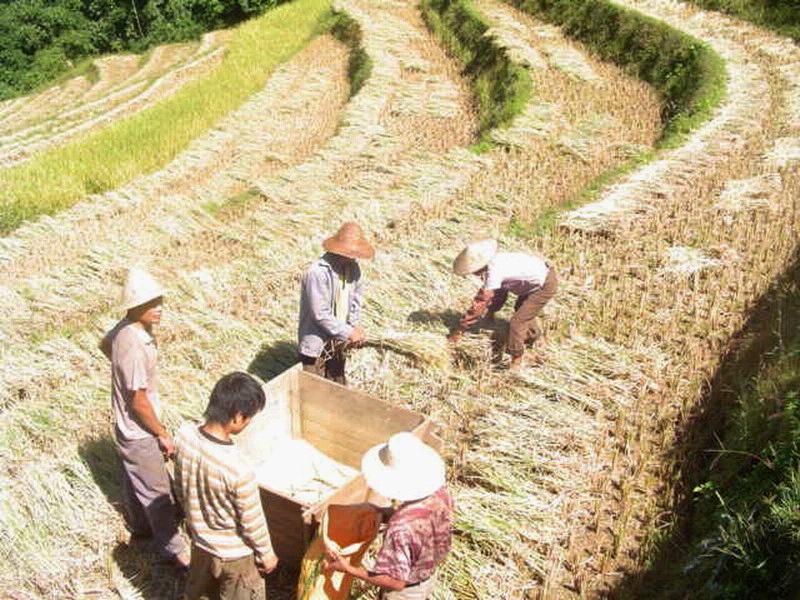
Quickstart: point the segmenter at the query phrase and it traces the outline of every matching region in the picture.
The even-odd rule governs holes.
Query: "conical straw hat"
[[[356,222],[347,222],[343,224],[335,235],[326,239],[323,243],[323,247],[327,251],[354,259],[371,259],[374,255],[374,249],[371,244],[367,241],[361,228]]]
[[[138,267],[134,267],[129,270],[122,292],[121,301],[121,306],[123,310],[128,310],[146,303],[164,295],[164,290],[148,272]]]
[[[485,239],[468,244],[456,258],[453,264],[453,269],[454,273],[461,276],[465,276],[481,269],[487,265],[497,252],[498,246],[498,242],[494,239]]]
[[[437,452],[410,432],[401,432],[392,436],[387,443],[377,445],[366,452],[362,460],[361,470],[369,487],[387,498],[402,501],[417,500],[431,495],[445,484],[445,463]]]

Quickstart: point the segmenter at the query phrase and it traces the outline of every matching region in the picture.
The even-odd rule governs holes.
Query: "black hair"
[[[265,407],[266,397],[262,386],[249,374],[242,372],[233,372],[222,377],[216,384],[211,393],[209,402],[204,414],[205,418],[210,421],[222,424],[229,423],[239,412],[245,417],[252,417]]]

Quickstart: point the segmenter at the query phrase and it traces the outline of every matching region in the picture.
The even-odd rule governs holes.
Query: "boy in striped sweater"
[[[202,426],[183,424],[176,437],[175,483],[176,494],[186,514],[187,526],[192,539],[191,561],[184,599],[194,600],[206,594],[225,600],[265,600],[265,585],[261,577],[275,569],[277,562],[271,543],[253,470],[247,464],[230,438],[247,427],[255,414],[264,408],[266,399],[261,385],[247,373],[235,372],[225,376],[214,386],[205,415],[206,421]]]

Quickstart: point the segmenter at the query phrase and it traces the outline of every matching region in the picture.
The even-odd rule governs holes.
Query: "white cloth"
[[[347,322],[350,309],[350,303],[351,289],[354,285],[350,279],[350,270],[346,265],[343,273],[338,275],[336,282],[336,290],[334,302],[334,315],[336,319],[343,322]]]
[[[495,255],[488,264],[485,278],[484,289],[489,290],[504,289],[519,296],[525,295],[543,286],[549,271],[548,265],[542,257],[521,253],[500,252]]]

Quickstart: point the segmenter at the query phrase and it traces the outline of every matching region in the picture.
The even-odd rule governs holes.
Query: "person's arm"
[[[353,332],[354,326],[336,319],[331,306],[332,291],[328,276],[323,270],[313,269],[306,274],[304,289],[312,316],[315,322],[328,336],[341,341],[347,341]]]
[[[253,472],[248,470],[238,481],[231,492],[234,508],[236,512],[238,529],[243,540],[253,550],[257,568],[264,574],[271,572],[276,568],[278,560],[273,549],[261,503],[258,489]]]
[[[325,562],[327,568],[346,573],[373,585],[394,591],[399,591],[404,589],[406,585],[404,581],[399,580],[387,575],[379,574],[372,574],[362,567],[355,567],[339,557],[334,559],[328,558]]]
[[[360,567],[354,567],[337,555],[329,553],[324,564],[327,568],[344,572],[372,584],[394,591],[398,591],[404,589],[411,571],[412,560],[411,555],[412,541],[408,534],[401,531],[393,531],[390,527],[386,532],[382,546],[376,558],[374,569],[370,571]]]
[[[146,389],[138,389],[133,392],[130,404],[130,408],[138,423],[147,431],[157,438],[161,450],[168,456],[172,456],[175,450],[173,441],[168,432],[157,416],[147,396]]]
[[[181,436],[179,432],[178,436],[179,440],[176,444],[175,457],[174,464],[172,486],[176,502],[181,510],[185,510],[183,501],[182,470],[181,452],[179,446]]]
[[[448,337],[451,341],[456,342],[460,339],[462,334],[485,316],[494,298],[495,291],[481,288],[475,296],[470,307],[461,319],[458,326]]]

